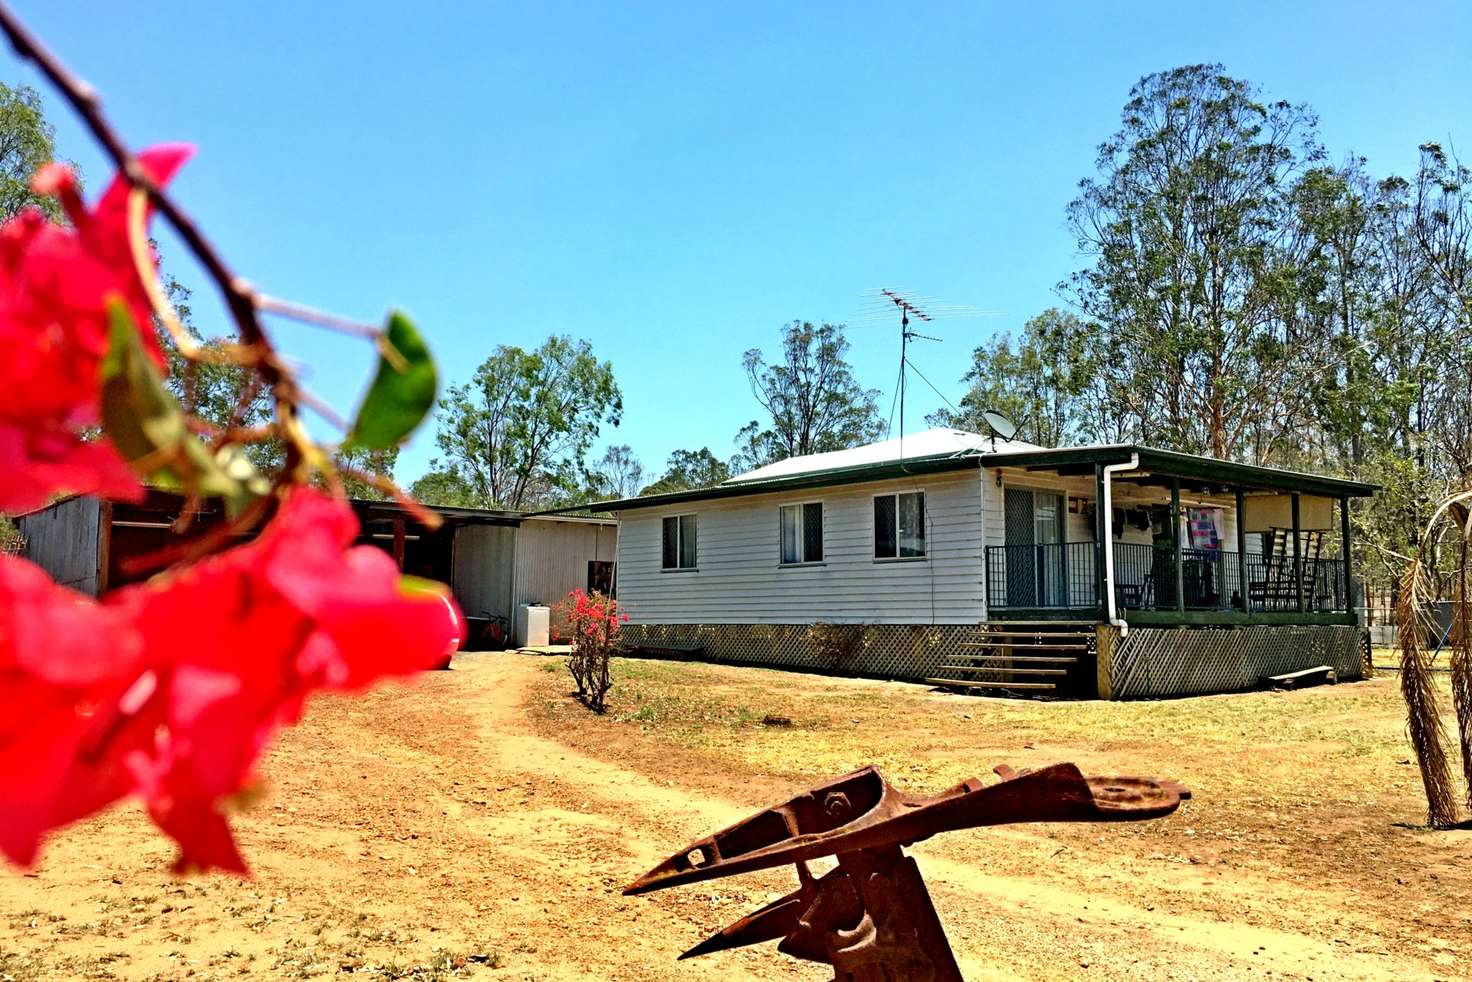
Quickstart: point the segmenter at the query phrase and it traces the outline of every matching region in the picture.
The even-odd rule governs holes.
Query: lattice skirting
[[[1161,696],[1176,696],[1239,691],[1257,687],[1263,678],[1322,665],[1332,665],[1341,680],[1362,677],[1364,666],[1362,629],[1352,626],[1253,626],[1236,628],[1225,627],[1132,628],[1126,637],[1115,642],[1111,666],[1112,691],[1115,699]]]
[[[978,625],[854,625],[858,637],[845,657],[823,654],[817,633],[810,625],[700,624],[659,625],[625,624],[620,629],[620,640],[627,648],[642,645],[701,645],[704,649],[700,659],[723,663],[778,667],[870,677],[920,681],[933,675],[948,655],[961,651],[962,641],[976,641]]]

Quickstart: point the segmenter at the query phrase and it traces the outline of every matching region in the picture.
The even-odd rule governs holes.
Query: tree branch
[[[284,431],[290,434],[296,427],[296,383],[281,361],[259,321],[253,289],[231,271],[215,247],[207,240],[194,221],[152,180],[103,114],[100,97],[90,85],[69,71],[58,58],[35,38],[8,6],[0,2],[0,26],[21,58],[32,62],[61,93],[130,184],[146,193],[158,212],[170,223],[219,289],[236,324],[242,343],[255,347],[262,353],[256,369],[273,391]],[[291,472],[301,452],[294,440],[287,439],[287,472]]]

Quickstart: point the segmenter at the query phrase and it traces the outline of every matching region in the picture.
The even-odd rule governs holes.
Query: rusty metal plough
[[[901,848],[941,832],[1021,822],[1109,822],[1154,819],[1170,814],[1191,794],[1180,783],[1129,777],[1085,778],[1074,764],[1068,763],[1020,773],[1003,764],[995,769],[1001,781],[987,786],[974,778],[932,797],[912,797],[895,789],[871,766],[812,789],[715,834],[695,841],[630,884],[624,893],[637,894],[794,863],[799,888],[739,920],[679,956],[687,958],[777,939],[779,952],[832,966],[836,982],[880,982],[921,979],[948,982],[962,978],[916,863]],[[819,878],[810,873],[808,861],[837,856],[837,866]]]

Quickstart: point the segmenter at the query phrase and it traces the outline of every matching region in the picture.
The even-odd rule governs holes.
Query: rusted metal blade
[[[824,943],[825,932],[851,926],[857,923],[863,911],[848,872],[840,866],[815,880],[809,879],[796,891],[774,901],[735,922],[679,956],[683,959],[781,939],[779,950],[794,957],[826,963],[828,958]]]
[[[681,954],[680,960],[784,938],[798,927],[799,920],[813,899],[809,891],[801,889],[780,898],[745,916]]]
[[[932,797],[911,797],[896,790],[871,766],[805,792],[711,836],[701,838],[631,883],[623,892],[634,894],[853,851],[909,844],[945,831],[1022,822],[1097,821],[1137,821],[1165,816],[1178,808],[1184,790],[1179,784],[1136,778],[1085,778],[1074,764],[1059,764],[1031,772],[1009,772],[1009,777],[988,787],[973,779]]]

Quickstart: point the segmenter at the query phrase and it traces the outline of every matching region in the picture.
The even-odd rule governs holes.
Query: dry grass
[[[1073,870],[1042,868],[1044,878],[1068,885],[1084,885],[1117,860],[1138,872],[1167,861],[1202,869],[1234,898],[1158,896],[1142,881],[1120,886],[1119,892],[1149,908],[1152,902],[1199,907],[1250,930],[1294,923],[1306,935],[1342,933],[1330,911],[1379,922],[1392,910],[1405,915],[1395,930],[1408,950],[1425,944],[1414,923],[1440,924],[1472,960],[1472,872],[1457,865],[1472,856],[1472,841],[1464,832],[1434,833],[1425,828],[1420,784],[1405,730],[1405,712],[1393,674],[1365,682],[1303,690],[1128,703],[1030,701],[951,695],[916,686],[684,663],[624,660],[616,666],[614,697],[604,722],[590,722],[549,683],[534,713],[544,731],[584,750],[651,773],[675,771],[714,790],[772,777],[803,784],[872,763],[905,790],[934,791],[988,771],[999,762],[1028,768],[1071,759],[1091,773],[1130,773],[1180,778],[1196,796],[1179,818],[1143,826],[1073,827],[1045,832],[1050,850],[1072,857]],[[986,833],[951,837],[942,842],[946,852],[973,852]],[[792,729],[770,728],[759,722],[768,713],[793,719]],[[1429,683],[1442,699],[1449,683],[1443,673]],[[1045,863],[1047,852],[1024,852]]]
[[[790,869],[625,898],[619,887],[681,845],[819,779],[874,761],[901,788],[931,791],[1005,762],[1024,767],[1074,759],[1089,771],[1180,777],[1197,793],[1176,815],[1158,822],[1113,826],[1035,826],[951,834],[914,847],[968,978],[1237,979],[1248,977],[1364,979],[1456,978],[1472,960],[1472,832],[1429,833],[1394,678],[1306,691],[1133,704],[1017,702],[946,695],[911,686],[682,663],[621,660],[605,717],[574,703],[562,659],[490,654],[462,657],[454,670],[355,700],[322,700],[269,757],[270,799],[238,821],[256,880],[170,878],[171,851],[131,807],[62,832],[33,876],[0,875],[0,978],[224,981],[237,978],[757,980],[829,978],[823,969],[781,957],[769,946],[676,963],[677,952],[793,885]],[[791,718],[790,728],[762,725],[766,715]]]

